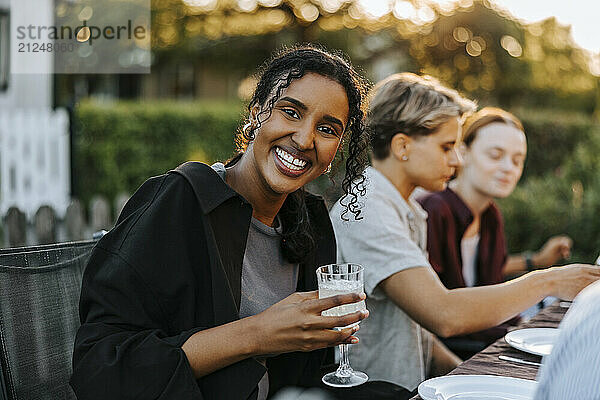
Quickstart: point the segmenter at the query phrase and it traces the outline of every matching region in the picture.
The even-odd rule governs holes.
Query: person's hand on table
[[[555,236],[550,238],[534,256],[533,254],[532,261],[535,267],[545,267],[550,266],[562,259],[567,259],[570,257],[570,253],[573,242],[571,238],[565,235],[558,236]]]
[[[358,325],[337,331],[332,328],[347,326],[359,322],[369,316],[367,312],[359,311],[342,316],[321,316],[321,312],[336,306],[354,303],[365,299],[365,294],[351,293],[319,299],[317,290],[309,292],[296,292],[251,318],[255,319],[255,330],[252,334],[257,334],[260,345],[257,354],[270,354],[297,351],[309,351],[341,344],[353,344],[358,343],[358,338],[352,335],[359,329]]]
[[[595,282],[600,279],[600,267],[596,265],[578,264],[572,264],[559,267],[553,267],[539,272],[550,274],[551,282],[554,287],[553,292],[553,296],[557,297],[564,300],[573,300],[581,290],[590,284]]]

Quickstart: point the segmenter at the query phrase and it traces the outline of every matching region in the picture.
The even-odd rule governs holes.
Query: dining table
[[[455,369],[448,373],[448,375],[490,375],[535,380],[539,369],[539,365],[533,365],[541,363],[542,357],[520,351],[511,347],[502,337],[489,346],[469,359],[458,365]],[[562,302],[556,302],[544,308],[537,314],[527,321],[523,321],[517,325],[514,329],[536,328],[557,328],[564,316],[570,303]],[[532,363],[532,364],[521,363],[513,361],[500,360],[499,356],[505,356],[521,360]],[[421,396],[417,395],[410,400],[422,400]]]

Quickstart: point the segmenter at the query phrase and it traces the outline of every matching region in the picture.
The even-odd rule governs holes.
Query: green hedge
[[[554,168],[539,176],[531,177],[519,185],[513,194],[499,203],[504,214],[509,250],[513,251],[534,250],[540,247],[548,237],[562,233],[568,234],[574,241],[572,261],[593,262],[600,252],[600,221],[598,214],[600,210],[600,126],[592,124],[586,140],[575,143],[573,150]]]
[[[243,110],[242,103],[174,102],[134,103],[130,102],[103,104],[87,102],[77,106],[75,117],[76,127],[74,161],[75,194],[86,202],[95,194],[101,194],[113,200],[120,191],[131,193],[148,177],[163,173],[187,160],[212,162],[229,158],[234,152],[234,135],[241,121]],[[588,116],[551,110],[536,110],[518,109],[513,111],[523,121],[528,139],[528,158],[523,179],[512,196],[499,202],[504,214],[509,247],[512,252],[538,248],[549,236],[561,233],[568,233],[575,241],[574,260],[592,261],[600,250],[600,224],[596,215],[600,208],[600,129]],[[322,193],[331,201],[338,195],[342,175],[337,175],[337,187],[333,187],[325,177],[310,188]]]
[[[554,110],[514,109],[515,115],[522,120],[527,135],[528,147],[528,155],[522,180],[535,176],[542,176],[560,167],[563,162],[569,158],[579,143],[589,141],[595,126],[593,121],[588,115],[562,111]]]
[[[242,117],[243,106],[240,102],[231,104],[200,102],[196,103],[162,102],[143,103],[123,102],[104,104],[85,102],[76,107],[75,116],[74,171],[75,195],[87,202],[93,195],[101,194],[112,200],[120,192],[132,193],[149,177],[163,173],[188,160],[210,162],[229,158],[234,153],[234,136]]]

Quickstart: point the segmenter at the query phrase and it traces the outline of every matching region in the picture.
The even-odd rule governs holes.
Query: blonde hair
[[[463,141],[468,148],[471,145],[475,139],[479,130],[484,127],[492,123],[498,122],[513,126],[518,129],[524,132],[523,126],[520,120],[512,114],[499,108],[493,107],[485,107],[480,110],[466,118],[466,119],[463,125]]]
[[[428,76],[421,76],[411,73],[400,73],[392,75],[378,83],[372,90],[367,121],[371,148],[376,159],[384,159],[389,155],[391,139],[398,133],[403,133],[409,136],[424,136],[435,132],[438,127],[453,117],[461,117],[474,111],[477,107],[474,102],[463,97],[455,90],[445,87],[435,78]]]

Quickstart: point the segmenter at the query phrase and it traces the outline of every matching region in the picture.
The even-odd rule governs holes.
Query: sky
[[[590,72],[600,77],[600,35],[597,21],[600,16],[600,0],[488,0],[497,6],[507,11],[516,18],[526,23],[537,22],[554,16],[560,24],[571,26],[571,35],[576,45],[591,52],[589,64]],[[363,8],[374,16],[386,14],[393,7],[408,2],[397,0],[359,0]],[[446,8],[452,9],[452,3],[456,3],[462,0],[424,0],[425,3],[437,3]]]
[[[595,53],[600,53],[600,36],[598,28],[598,17],[600,17],[600,2],[597,0],[493,0],[494,3],[507,10],[513,15],[518,18],[528,22],[536,22],[554,15],[560,23],[572,26],[572,35],[576,44]]]

